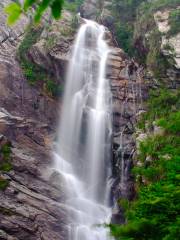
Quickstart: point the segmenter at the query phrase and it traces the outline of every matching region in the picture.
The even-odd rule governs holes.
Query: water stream
[[[61,176],[66,190],[66,199],[65,204],[68,210],[68,219],[69,233],[68,240],[110,240],[108,229],[101,225],[109,222],[111,217],[110,197],[111,181],[111,144],[112,132],[111,121],[111,93],[108,79],[106,79],[106,63],[110,49],[104,40],[105,32],[105,28],[90,20],[84,20],[85,22],[80,28],[76,38],[68,70],[63,105],[61,115],[57,146],[54,153],[55,159],[55,168]]]

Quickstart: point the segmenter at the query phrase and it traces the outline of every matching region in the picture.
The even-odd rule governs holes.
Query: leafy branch
[[[13,2],[6,6],[4,10],[7,15],[7,22],[9,25],[13,25],[20,18],[22,14],[29,15],[27,14],[31,14],[33,19],[35,23],[38,23],[45,12],[50,8],[52,17],[55,19],[59,19],[61,15],[62,8],[63,6],[64,0],[24,0],[23,4],[22,2],[21,4],[19,0],[15,0],[17,1]]]

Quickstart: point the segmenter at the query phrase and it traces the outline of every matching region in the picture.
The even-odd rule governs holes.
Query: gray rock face
[[[25,18],[22,19],[12,28],[7,27],[5,23],[5,16],[2,8],[11,1],[2,0],[0,4],[0,100],[0,146],[4,139],[11,143],[11,163],[14,169],[8,172],[4,171],[0,171],[0,178],[10,182],[5,190],[0,190],[0,239],[15,240],[46,240],[65,239],[66,233],[65,221],[66,222],[65,210],[63,206],[64,194],[61,190],[51,183],[50,178],[53,172],[50,168],[52,161],[52,157],[50,153],[58,109],[58,103],[41,92],[38,88],[34,88],[29,85],[23,75],[15,56],[17,47],[23,36],[24,32],[24,28],[29,21]]]
[[[110,9],[112,4],[112,1],[108,0],[85,0],[80,10],[81,16],[88,19],[95,20],[110,28],[111,28],[114,22],[114,18],[111,13]]]
[[[0,171],[0,177],[9,181],[9,186],[0,194],[0,227],[3,231],[2,233],[6,239],[17,239],[21,240],[28,239],[65,239],[65,233],[66,229],[65,224],[66,221],[65,208],[62,204],[64,200],[64,192],[51,183],[50,176],[54,173],[50,169],[52,158],[49,153],[51,139],[50,132],[46,124],[30,119],[17,117],[11,114],[4,109],[1,109],[0,114],[0,130],[1,134],[11,141],[11,162],[14,168],[9,172],[4,172]]]
[[[113,97],[113,118],[114,152],[113,164],[114,168],[114,175],[116,179],[113,189],[113,195],[116,200],[119,198],[125,198],[132,199],[134,194],[133,185],[133,181],[130,173],[130,169],[132,165],[132,161],[133,155],[135,151],[135,141],[133,137],[133,133],[135,132],[135,128],[136,116],[139,111],[143,109],[142,104],[146,96],[145,95],[146,90],[145,85],[143,79],[143,70],[136,62],[127,59],[123,51],[117,48],[113,48],[109,58],[108,66],[107,75],[111,80],[111,86]]]
[[[33,45],[29,52],[29,55],[33,62],[45,69],[54,73],[57,79],[57,81],[62,82],[65,80],[66,70],[67,66],[70,56],[70,52],[71,48],[77,28],[78,24],[78,19],[70,13],[66,11],[63,11],[61,19],[58,21],[53,21],[50,28],[45,28],[42,34],[40,39],[37,43]]]
[[[0,107],[4,107],[13,114],[20,115],[18,114],[25,115],[28,117],[33,117],[41,121],[45,117],[45,122],[52,122],[52,120],[56,114],[56,109],[52,106],[56,105],[56,102],[46,96],[39,90],[29,86],[27,82],[24,78],[22,72],[16,59],[16,51],[18,45],[22,39],[24,34],[24,30],[28,23],[28,19],[24,17],[12,28],[7,27],[6,23],[6,19],[5,15],[3,11],[3,7],[11,1],[3,0],[0,6],[0,31],[1,35],[0,50]]]
[[[84,18],[90,19],[94,20],[97,19],[98,15],[101,11],[101,1],[99,0],[86,0],[82,6],[80,10],[81,16]]]

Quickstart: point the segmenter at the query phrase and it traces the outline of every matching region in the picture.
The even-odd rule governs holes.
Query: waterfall
[[[111,217],[110,198],[110,191],[111,187],[108,183],[112,182],[110,178],[111,174],[111,137],[112,133],[111,120],[111,93],[108,79],[106,79],[106,63],[110,49],[107,45],[104,39],[105,27],[89,20],[84,20],[85,22],[80,28],[75,42],[68,70],[63,105],[61,112],[60,124],[56,148],[54,153],[55,159],[55,168],[59,173],[66,189],[66,197],[65,204],[68,210],[68,219],[69,233],[68,240],[106,240],[111,238],[107,229],[103,224],[108,223]]]

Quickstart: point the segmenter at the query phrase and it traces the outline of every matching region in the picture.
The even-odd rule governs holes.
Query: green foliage
[[[58,0],[56,0],[52,3],[51,7],[52,15],[55,19],[59,19],[60,18],[60,14],[62,10],[63,5],[63,1],[61,0],[62,1]]]
[[[9,181],[0,176],[0,190],[3,191],[6,189],[9,184]]]
[[[62,96],[63,90],[63,86],[61,85],[59,85],[52,80],[48,79],[47,80],[45,84],[46,89],[49,94],[50,92],[50,95],[54,97],[58,97]]]
[[[180,135],[180,111],[176,112],[166,116],[166,118],[161,118],[161,119],[157,121],[157,124],[165,129],[166,129],[167,132],[174,134],[178,134],[179,133]]]
[[[74,13],[77,13],[78,12],[81,5],[83,4],[84,0],[78,0],[70,1],[66,0],[64,4],[64,9],[65,9]]]
[[[169,22],[170,26],[169,35],[172,35],[170,36],[178,34],[180,31],[180,9],[176,9],[174,10],[170,13],[169,20]]]
[[[5,144],[2,146],[0,151],[2,155],[4,160],[9,160],[10,159],[11,149],[11,145],[7,143],[8,144]]]
[[[134,173],[136,176],[138,187],[138,198],[128,206],[130,207],[126,209],[126,216],[128,220],[127,224],[123,226],[114,225],[110,225],[112,233],[118,240],[122,239],[143,240],[151,240],[178,239],[178,233],[180,225],[179,218],[178,219],[180,207],[179,201],[180,193],[179,183],[180,165],[180,156],[175,156],[168,160],[165,158],[161,158],[151,163],[150,166],[144,166],[134,169]],[[158,150],[160,156],[161,148]]]
[[[8,161],[6,162],[4,162],[0,164],[0,170],[6,172],[8,172],[12,170],[13,169],[12,164]]]
[[[28,52],[32,46],[34,44],[37,42],[42,32],[42,27],[36,27],[32,26],[28,28],[24,38],[19,47],[17,54],[19,61],[25,77],[26,77],[30,85],[36,85],[39,83],[44,83],[42,84],[46,86],[44,90],[52,97],[57,97],[61,96],[63,88],[55,82],[55,79],[52,73],[46,71],[45,69],[40,66],[37,65],[30,60],[28,56]],[[52,47],[55,43],[55,39],[52,37],[48,39],[47,43],[47,47]]]
[[[10,25],[14,24],[19,18],[22,12],[21,5],[18,3],[14,3],[16,2],[12,3],[11,3],[4,9],[6,14],[8,15],[7,22]]]
[[[141,0],[133,0],[135,1],[129,0],[113,0],[112,5],[112,14],[115,20],[114,27],[113,31],[114,31],[116,39],[120,47],[122,47],[125,51],[127,54],[131,55],[135,54],[133,44],[133,36],[134,26],[134,22],[136,18],[136,10],[141,2],[143,1]]]
[[[134,201],[130,202],[120,200],[119,203],[124,209],[127,220],[127,224],[119,226],[120,225],[110,225],[112,235],[118,240],[175,240],[179,239],[180,230],[180,220],[179,216],[180,206],[179,200],[180,196],[180,136],[180,93],[178,90],[174,91],[167,89],[161,89],[150,93],[150,98],[147,104],[148,110],[142,117],[143,120],[144,130],[148,132],[147,138],[139,144],[137,160],[142,162],[141,164],[133,168],[132,173],[134,174],[137,196]],[[158,133],[150,134],[148,126],[153,127],[153,123],[161,126],[164,130]]]
[[[114,226],[112,228],[112,232],[114,236],[119,237],[119,235],[122,237],[116,239],[129,240],[136,240],[134,239],[141,240],[146,240],[150,239],[157,240],[161,239],[156,234],[157,228],[156,224],[153,220],[151,221],[150,221],[146,219],[142,219],[132,222],[132,223],[122,227]],[[153,238],[148,238],[151,236],[153,236]]]
[[[42,28],[41,27],[37,27],[31,26],[33,27],[28,27],[25,36],[23,40],[19,46],[17,54],[19,60],[25,76],[29,82],[29,83],[33,85],[39,80],[43,79],[45,76],[44,71],[39,67],[30,61],[27,55],[29,50],[32,46],[32,45],[36,43],[41,34],[42,30]]]
[[[132,42],[133,36],[133,31],[132,27],[128,24],[122,23],[124,24],[118,23],[116,23],[115,26],[115,32],[116,38],[121,47],[125,50],[124,51],[130,55],[134,54],[133,53],[133,46]]]
[[[62,8],[63,6],[64,0],[40,0],[42,1],[36,0],[24,0],[23,3],[18,2],[9,4],[5,9],[5,13],[6,12],[8,16],[7,21],[9,25],[13,24],[19,19],[22,14],[30,14],[33,18],[36,23],[39,22],[43,15],[48,9],[49,8],[51,9],[52,17],[56,19],[59,19],[61,15]]]
[[[179,90],[173,91],[173,92],[168,89],[164,88],[159,88],[161,89],[156,90],[150,92],[150,95],[147,104],[148,112],[145,113],[141,115],[141,119],[138,121],[137,126],[138,128],[143,129],[145,130],[146,126],[146,123],[148,123],[148,126],[152,126],[153,121],[154,121],[157,119],[169,116],[175,112],[180,108],[180,92]]]
[[[0,164],[0,171],[8,172],[8,171],[12,170],[11,157],[11,145],[7,143],[8,144],[5,144],[1,147],[0,152],[1,161]]]
[[[23,60],[25,60],[27,56],[28,52],[28,51],[31,47],[32,45],[36,43],[40,36],[42,32],[43,28],[41,27],[37,27],[31,26],[31,27],[29,26],[26,31],[26,32],[25,36],[20,45],[18,49],[18,57]]]

